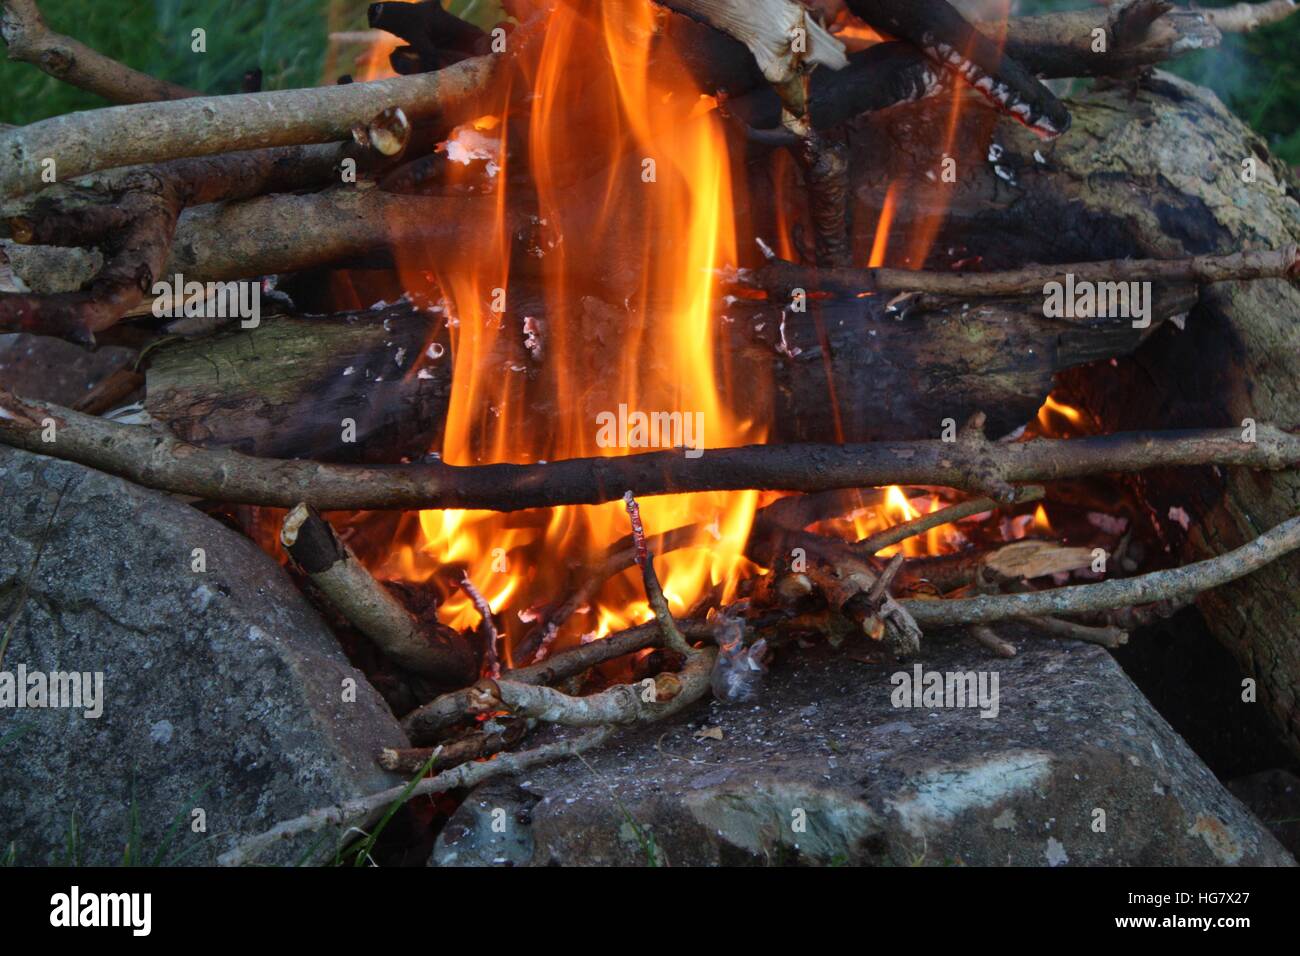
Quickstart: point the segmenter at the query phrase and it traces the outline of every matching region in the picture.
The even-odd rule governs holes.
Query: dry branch
[[[154,166],[128,168],[85,181],[52,188],[19,212],[7,214],[4,223],[21,243],[57,246],[99,246],[105,262],[98,274],[78,290],[44,295],[0,293],[0,329],[49,334],[87,343],[144,300],[156,279],[171,274],[167,267],[178,219],[183,208],[256,195],[262,191],[298,188],[328,180],[341,153],[339,147],[294,147],[229,153],[218,157],[178,160]]]
[[[314,509],[301,504],[290,511],[283,523],[279,539],[292,559],[343,616],[378,646],[393,662],[406,669],[449,684],[462,685],[476,679],[478,660],[462,636],[448,627],[421,622],[379,582],[375,579]]]
[[[472,731],[464,736],[435,748],[384,748],[376,758],[380,766],[390,771],[409,775],[418,771],[433,757],[430,770],[437,772],[474,760],[500,753],[521,742],[533,722],[523,719],[495,723],[501,729]]]
[[[60,181],[108,168],[267,147],[335,142],[350,138],[353,130],[389,108],[400,108],[412,121],[455,113],[487,88],[500,57],[488,56],[466,60],[436,73],[329,87],[186,99],[71,113],[0,133],[0,154],[7,158],[0,170],[0,200],[42,188],[42,162],[53,158]]]
[[[738,280],[784,298],[796,290],[853,296],[869,293],[909,292],[956,298],[1043,295],[1048,283],[1065,283],[1071,274],[1075,282],[1186,281],[1206,284],[1229,281],[1282,278],[1294,281],[1300,278],[1300,247],[1290,246],[1281,249],[1165,260],[1120,260],[1028,267],[1008,271],[979,273],[957,272],[925,272],[891,268],[857,269],[812,269],[774,258],[754,273],[739,272]]]
[[[1118,627],[1111,625],[1100,627],[1094,627],[1052,617],[1024,618],[1024,622],[1051,636],[1063,639],[1076,640],[1096,644],[1111,649],[1124,645],[1128,642],[1128,634]]]
[[[1133,2],[1087,9],[1013,18],[1007,23],[1005,51],[1037,74],[1048,77],[1125,76],[1193,51],[1217,47],[1223,37],[1204,10],[1178,8],[1164,0],[1137,0]],[[991,36],[1001,31],[995,23],[984,26]],[[1105,34],[1104,48],[1095,42],[1098,30]]]
[[[98,95],[114,103],[129,104],[181,99],[199,96],[197,92],[138,72],[88,47],[79,41],[50,30],[34,0],[4,0],[0,18],[0,34],[7,43],[9,59],[32,64],[53,77]]]
[[[1228,33],[1242,33],[1251,32],[1258,28],[1280,22],[1297,11],[1295,0],[1265,0],[1265,2],[1243,2],[1227,7],[1212,9],[1205,9],[1201,11],[1212,24],[1222,31]]]
[[[1191,565],[1129,578],[1041,591],[944,600],[905,600],[900,602],[922,624],[945,626],[992,623],[1016,618],[1079,614],[1180,599],[1212,589],[1240,578],[1300,547],[1300,518],[1292,518],[1238,549]]]
[[[627,488],[643,495],[723,490],[821,491],[836,488],[920,484],[991,493],[997,500],[1015,500],[1013,484],[1162,467],[1218,464],[1276,470],[1300,465],[1300,438],[1264,424],[1255,429],[1255,441],[1244,440],[1241,428],[1122,433],[1065,440],[1041,439],[1019,443],[919,441],[842,445],[793,444],[708,450],[694,460],[674,451],[609,458],[568,459],[543,464],[458,466],[436,463],[371,467],[249,457],[230,450],[203,449],[146,427],[119,424],[0,392],[0,441],[30,451],[87,465],[156,489],[220,501],[291,508],[302,502],[322,511],[463,508],[509,511],[569,504],[596,504],[619,499]],[[47,418],[54,425],[55,441],[42,440]]]
[[[543,662],[504,672],[503,678],[514,683],[551,684],[582,674],[598,665],[649,647],[662,646],[662,631],[656,621],[629,629],[556,654]],[[441,731],[463,720],[470,707],[469,690],[464,689],[443,695],[413,711],[402,720],[403,728],[413,742],[422,742],[432,739]],[[713,632],[712,625],[703,622],[682,620],[676,623],[686,636],[697,640],[710,638]]]
[[[793,0],[658,0],[664,5],[702,20],[745,44],[752,54],[767,81],[779,85],[794,80],[801,72],[819,65],[836,71],[848,65],[843,44],[818,23],[803,6]],[[796,36],[802,36],[802,44],[795,45]]]
[[[918,517],[875,533],[855,543],[854,549],[864,555],[871,556],[882,550],[909,538],[923,534],[932,529],[1005,506],[990,498],[975,498]],[[1041,486],[1027,486],[1016,489],[1014,505],[1040,500],[1046,492]]]
[[[470,690],[471,712],[488,713],[505,709],[520,717],[533,718],[543,722],[570,726],[587,727],[651,723],[676,714],[705,695],[710,687],[710,677],[717,654],[716,648],[710,647],[691,652],[683,669],[675,675],[667,672],[658,675],[653,681],[653,694],[647,684],[620,684],[598,693],[583,697],[575,697],[549,687],[506,680],[482,680]]]
[[[222,855],[218,861],[221,866],[239,866],[249,864],[275,844],[299,835],[333,827],[364,827],[375,821],[390,805],[406,796],[412,798],[472,786],[494,777],[512,774],[540,764],[577,755],[603,744],[613,733],[615,728],[603,727],[574,738],[568,738],[527,751],[501,754],[491,761],[468,763],[421,781],[408,793],[404,785],[314,811],[276,825],[266,832],[244,841]]]

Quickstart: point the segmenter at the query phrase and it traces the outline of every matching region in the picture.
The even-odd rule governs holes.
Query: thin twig
[[[1179,599],[1215,588],[1251,573],[1300,546],[1300,516],[1286,521],[1238,549],[1186,566],[1135,577],[1026,593],[991,595],[945,600],[904,600],[900,602],[920,624],[946,626],[993,623],[1016,618],[1079,614]]]
[[[407,784],[328,807],[315,810],[296,818],[279,823],[267,831],[242,842],[219,857],[218,863],[223,866],[240,866],[249,864],[274,845],[297,836],[331,827],[365,827],[405,794],[411,798],[474,786],[488,779],[511,774],[544,763],[573,756],[599,746],[613,734],[615,728],[604,727],[570,738],[517,753],[501,753],[492,761],[467,763],[419,782],[407,793]]]
[[[867,269],[843,268],[810,268],[774,258],[754,273],[738,273],[738,281],[783,299],[796,290],[854,297],[869,293],[917,293],[954,298],[1043,295],[1049,283],[1066,283],[1071,275],[1074,282],[1107,283],[1149,281],[1212,283],[1256,279],[1287,279],[1295,282],[1300,276],[1300,247],[1292,245],[1280,249],[1174,259],[1131,259],[1026,267],[1009,271],[977,273],[959,272],[926,272],[883,267]]]
[[[853,544],[854,550],[864,555],[871,556],[906,539],[923,534],[932,529],[955,522],[968,517],[1004,507],[1003,503],[984,496],[955,504],[877,532]],[[1025,486],[1017,489],[1014,504],[1040,500],[1046,492],[1041,486]]]

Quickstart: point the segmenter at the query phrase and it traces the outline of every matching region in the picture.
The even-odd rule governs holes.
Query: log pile
[[[1300,418],[1296,373],[1300,220],[1289,175],[1216,102],[1153,69],[1181,53],[1290,13],[1277,3],[1202,12],[1148,0],[994,24],[968,22],[947,0],[861,0],[811,7],[791,1],[664,0],[649,52],[652,67],[681,72],[727,116],[741,235],[776,236],[787,212],[771,177],[788,156],[799,173],[801,233],[783,258],[761,242],[717,278],[721,321],[710,358],[743,384],[721,397],[738,417],[773,423],[765,445],[512,464],[450,465],[436,458],[455,394],[446,308],[411,298],[345,313],[319,292],[341,268],[387,274],[410,246],[451,262],[509,260],[511,303],[481,367],[515,373],[526,427],[545,430],[561,419],[554,356],[528,343],[547,310],[548,238],[525,154],[507,183],[449,175],[442,143],[491,103],[527,119],[527,72],[556,6],[591,16],[587,0],[513,3],[515,22],[498,37],[455,19],[436,2],[371,5],[370,25],[399,35],[394,79],[307,90],[208,96],[142,76],[47,28],[35,3],[5,0],[0,25],[12,56],[122,104],[1,131],[0,330],[135,350],[137,367],[88,407],[0,389],[0,442],[78,462],[205,503],[287,509],[278,539],[308,587],[371,644],[402,685],[411,748],[381,754],[384,766],[431,775],[412,787],[288,821],[227,856],[246,863],[275,841],[335,823],[364,827],[395,798],[445,791],[600,745],[620,726],[665,719],[708,695],[747,700],[773,659],[810,634],[895,659],[923,653],[925,629],[963,625],[994,656],[1016,653],[991,625],[1028,620],[1046,637],[1118,646],[1136,626],[1198,600],[1214,628],[1262,678],[1264,696],[1294,744],[1300,740],[1300,658],[1274,634],[1299,619],[1296,496]],[[469,509],[516,512],[623,500],[631,529],[541,614],[507,659],[499,617],[465,574],[452,579],[480,616],[473,631],[454,631],[399,585],[371,577],[329,513]],[[1099,534],[1085,546],[985,539],[973,553],[920,560],[881,552],[946,524],[1085,494],[1083,478],[1130,475],[1135,499],[1192,513],[1176,544],[1188,564],[1136,574],[1129,531]],[[653,557],[704,541],[701,527],[643,528],[637,497],[725,489],[789,493],[758,510],[745,552],[762,569],[740,601],[674,617],[658,580]],[[571,267],[585,290],[566,339],[574,350],[668,322],[633,242]],[[193,282],[258,281],[259,322],[158,321],[149,290],[172,274]],[[611,577],[636,566],[654,622],[551,654],[559,629]],[[821,532],[892,485],[936,490],[946,507],[855,542]],[[602,181],[639,172],[640,156],[622,155],[610,170],[578,152],[554,186],[569,230],[600,229]],[[1044,308],[1046,289],[1071,283],[1152,283],[1142,320]],[[1017,439],[1049,394],[1061,384],[1105,426],[1093,437]],[[927,231],[932,241],[912,268],[860,267],[889,207],[884,234],[896,248]],[[836,27],[855,15],[884,39],[848,49]],[[1101,77],[1097,92],[1062,101],[1048,80]],[[592,410],[617,405],[617,393],[598,380],[583,395]],[[500,210],[501,236],[483,235],[484,210]],[[516,751],[532,733],[584,728]],[[1214,147],[1213,161],[1181,142],[1190,135]],[[948,157],[963,171],[953,180],[934,175]],[[328,316],[289,303],[318,301]]]

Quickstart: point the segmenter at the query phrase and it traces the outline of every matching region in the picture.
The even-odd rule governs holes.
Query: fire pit
[[[1297,618],[1297,355],[1300,218],[1293,177],[1210,95],[1157,69],[1165,61],[1258,21],[1145,0],[1035,17],[993,16],[981,4],[700,0],[512,0],[508,22],[480,30],[432,2],[371,4],[374,46],[352,82],[318,89],[209,98],[161,86],[48,30],[32,3],[4,4],[10,54],[51,69],[50,51],[71,51],[62,75],[128,105],[0,131],[6,242],[0,329],[129,352],[129,365],[83,373],[91,388],[72,406],[43,391],[36,359],[16,360],[0,401],[0,442],[185,497],[280,560],[401,723],[407,741],[374,741],[379,768],[419,781],[294,816],[223,846],[222,863],[242,864],[324,827],[372,828],[395,802],[456,793],[424,822],[427,838],[474,785],[578,756],[609,769],[610,746],[652,754],[656,727],[737,734],[735,717],[701,718],[706,709],[816,704],[788,675],[809,666],[828,695],[838,667],[880,677],[859,689],[894,708],[970,708],[972,721],[996,716],[998,667],[1027,687],[1060,667],[1110,668],[1106,650],[1193,605],[1235,656],[1279,738],[1300,754],[1300,660],[1289,637]],[[877,824],[884,803],[821,840],[813,860],[898,861],[933,820],[909,803],[899,832]],[[772,860],[767,842],[695,796],[693,825],[745,831],[725,845]],[[1268,841],[1234,855],[1197,831],[1191,845],[1223,862],[1283,860]],[[1068,848],[1027,851],[1023,861],[1065,863]],[[964,854],[1019,854],[1001,838]],[[776,782],[757,813],[785,813]],[[1068,78],[1095,78],[1091,92],[1062,95]],[[671,785],[689,791],[699,775],[683,764]],[[1243,834],[1250,818],[1235,805],[1224,824]],[[1142,700],[1142,720],[1182,746]],[[1186,813],[1214,820],[1215,795]],[[1035,718],[1013,708],[1015,737]],[[436,859],[458,861],[445,834]]]

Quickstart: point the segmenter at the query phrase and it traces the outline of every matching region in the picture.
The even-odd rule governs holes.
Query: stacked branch
[[[769,445],[707,450],[694,459],[677,452],[654,452],[611,458],[582,458],[527,465],[454,466],[439,462],[373,467],[248,457],[232,450],[200,448],[147,427],[120,424],[0,391],[0,442],[102,470],[159,490],[213,500],[288,508],[304,503],[323,511],[465,508],[503,511],[615,501],[630,487],[639,495],[734,490],[816,491],[894,485],[931,485],[982,493],[1001,501],[1015,501],[1015,484],[1154,468],[1212,464],[1278,470],[1300,465],[1300,437],[1264,424],[1237,429],[1200,429],[1123,433],[1066,440],[1042,439],[1017,443],[989,442],[976,428],[968,428],[960,441],[914,441],[843,445]]]
[[[300,504],[291,510],[282,524],[279,540],[295,564],[339,612],[398,666],[445,684],[461,686],[478,676],[478,657],[459,633],[434,621],[420,621],[382,583],[375,579],[314,509]]]
[[[145,103],[194,97],[200,94],[175,84],[163,81],[129,68],[74,39],[50,30],[35,0],[5,0],[0,6],[0,34],[6,43],[9,59],[32,64],[55,78],[119,104]]]

